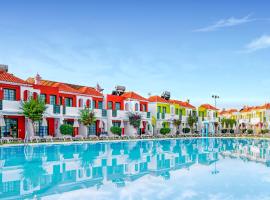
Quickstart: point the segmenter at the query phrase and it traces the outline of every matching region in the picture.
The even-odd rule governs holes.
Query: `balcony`
[[[18,114],[22,112],[21,107],[21,102],[19,101],[14,101],[4,100],[0,100],[0,110],[2,110],[3,114]]]

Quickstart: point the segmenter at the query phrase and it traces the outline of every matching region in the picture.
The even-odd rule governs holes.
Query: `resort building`
[[[43,135],[59,136],[61,135],[60,130],[60,126],[63,124],[71,124],[74,128],[73,137],[79,134],[83,136],[92,135],[98,135],[105,131],[107,124],[107,117],[103,110],[103,94],[98,91],[92,87],[75,85],[64,83],[46,80],[42,80],[41,76],[37,74],[35,78],[29,78],[25,81],[32,86],[32,87],[37,93],[45,102],[47,107],[44,118],[45,118],[45,123],[40,122],[35,124],[35,128],[34,133],[29,134],[32,135],[45,136]],[[95,113],[96,119],[96,123],[92,125],[87,129],[86,127],[79,123],[80,110],[86,107],[92,109]],[[31,91],[25,91],[25,95],[28,97],[26,99],[33,95]],[[26,129],[26,131],[32,132],[29,124]]]
[[[217,133],[219,129],[219,122],[218,113],[218,109],[213,106],[209,104],[202,104],[198,109],[198,114],[199,118],[198,121],[202,134],[206,134],[205,135]]]
[[[270,127],[270,104],[265,104],[261,106],[248,107],[248,106],[243,107],[239,112],[238,120],[239,124],[242,129],[251,129],[257,133],[261,131],[259,130],[265,129],[269,129]]]
[[[145,98],[138,94],[134,92],[125,92],[125,87],[121,86],[117,86],[115,90],[110,94],[106,95],[105,99],[106,103],[106,107],[108,115],[108,119],[109,127],[108,131],[110,135],[113,134],[109,129],[114,126],[122,128],[122,136],[135,136],[141,134],[151,134],[152,136],[153,130],[151,120],[151,114],[148,110],[148,105],[149,101]],[[141,120],[139,127],[134,127],[130,122],[132,116],[138,116]]]
[[[180,120],[182,124],[180,128],[180,132],[182,132],[181,127],[188,127],[187,122],[188,116],[192,114],[196,115],[196,107],[187,102],[185,102],[177,100],[173,100],[167,99],[161,96],[152,96],[147,99],[151,102],[149,102],[149,111],[151,112],[152,116],[152,121],[154,128],[154,130],[155,134],[159,134],[160,129],[163,128],[170,128],[172,134],[175,134],[177,130],[173,123],[174,120]]]
[[[8,72],[7,68],[1,66],[0,71],[0,114],[1,136],[4,137],[25,138],[25,117],[22,115],[20,107],[21,107],[21,101],[27,99],[26,91],[30,91],[32,96],[33,95],[37,96],[39,92],[33,88],[30,84]]]

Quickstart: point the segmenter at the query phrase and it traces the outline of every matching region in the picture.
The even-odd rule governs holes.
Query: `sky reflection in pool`
[[[0,199],[36,198],[47,199],[131,199],[137,200],[142,199],[247,199],[270,199],[270,161],[270,142],[263,140],[229,139],[180,139],[178,140],[142,141],[102,143],[90,144],[92,143],[61,145],[47,145],[4,147],[0,147]]]

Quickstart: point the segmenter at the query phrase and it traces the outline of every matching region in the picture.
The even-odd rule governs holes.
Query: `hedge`
[[[60,130],[61,134],[66,135],[71,135],[72,137],[73,131],[73,126],[69,124],[64,124],[60,126]]]
[[[121,136],[122,130],[121,128],[116,126],[112,126],[110,129],[110,131],[114,134]]]
[[[182,129],[183,133],[190,133],[190,130],[192,129],[188,128],[184,128]]]
[[[169,133],[170,133],[171,129],[170,131],[170,128],[161,128],[160,131],[161,134],[165,135]]]

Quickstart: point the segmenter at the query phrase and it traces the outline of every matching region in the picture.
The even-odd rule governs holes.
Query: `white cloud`
[[[256,19],[250,18],[250,15],[247,15],[247,16],[240,18],[231,17],[226,19],[222,19],[209,26],[195,30],[193,31],[198,32],[208,32],[217,30],[221,28],[228,27],[236,26],[239,25],[247,23],[258,20]]]
[[[260,37],[255,39],[252,41],[247,45],[246,46],[246,50],[249,52],[257,51],[258,50],[268,48],[270,47],[270,35],[264,35]]]

